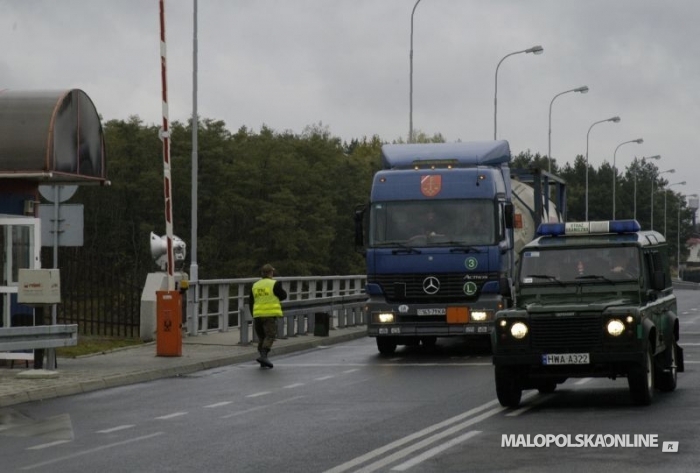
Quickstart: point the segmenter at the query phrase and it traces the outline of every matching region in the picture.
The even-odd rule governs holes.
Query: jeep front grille
[[[545,316],[535,316],[530,318],[530,330],[532,348],[540,349],[546,352],[569,352],[586,351],[602,346],[602,315],[589,315],[559,316],[547,315]]]

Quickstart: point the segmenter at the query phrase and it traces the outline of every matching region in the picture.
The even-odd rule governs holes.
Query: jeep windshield
[[[617,246],[615,247],[605,247],[587,248],[575,247],[541,248],[523,252],[521,260],[520,273],[520,283],[527,285],[533,284],[588,283],[612,283],[639,279],[639,253],[637,247],[627,246]]]

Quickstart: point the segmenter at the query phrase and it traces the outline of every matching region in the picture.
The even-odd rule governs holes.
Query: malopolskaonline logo
[[[534,434],[502,434],[501,448],[547,448],[551,447],[566,448],[659,448],[658,434]],[[675,452],[678,448],[678,442],[663,442],[663,452]],[[667,444],[673,444],[672,448],[668,448]]]

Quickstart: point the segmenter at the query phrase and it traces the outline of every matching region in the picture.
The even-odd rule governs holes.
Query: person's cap
[[[268,264],[264,264],[261,269],[261,273],[264,275],[273,273],[275,270],[275,269],[272,265]]]

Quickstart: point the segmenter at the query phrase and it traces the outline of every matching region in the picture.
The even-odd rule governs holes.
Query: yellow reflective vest
[[[268,278],[264,278],[253,284],[252,293],[254,298],[253,311],[253,317],[277,317],[283,315],[280,301],[278,297],[274,295],[273,289],[276,282],[274,279]]]

